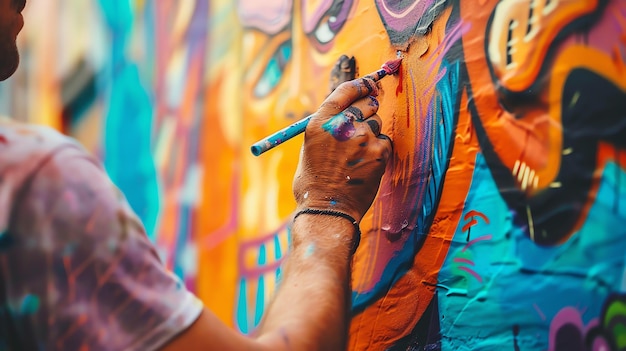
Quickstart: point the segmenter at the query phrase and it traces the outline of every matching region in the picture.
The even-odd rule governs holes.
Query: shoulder
[[[63,150],[70,149],[86,155],[86,153],[78,143],[72,139],[65,136],[51,128],[43,126],[32,125],[16,122],[0,117],[0,208],[9,209],[9,211],[0,211],[0,233],[6,229],[13,205],[18,194],[25,186],[38,172],[46,162]]]
[[[80,145],[72,139],[47,126],[26,124],[13,121],[0,117],[0,170],[9,167],[19,166],[24,169],[29,164],[40,160],[51,154],[60,147],[68,147],[80,148]]]

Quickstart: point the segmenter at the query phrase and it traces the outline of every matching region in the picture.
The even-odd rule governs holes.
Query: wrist
[[[358,223],[352,216],[342,212],[333,210],[311,209],[303,209],[296,212],[293,219],[293,239],[294,249],[302,246],[309,247],[313,245],[320,248],[327,248],[343,250],[347,249],[349,254],[353,254],[357,247],[360,241],[360,231]]]
[[[339,196],[335,197],[323,196],[319,196],[322,194],[315,194],[314,196],[312,191],[307,191],[302,199],[296,198],[297,206],[296,213],[303,210],[307,209],[328,210],[341,212],[346,214],[355,219],[359,224],[363,216],[361,209],[363,207],[347,196]]]

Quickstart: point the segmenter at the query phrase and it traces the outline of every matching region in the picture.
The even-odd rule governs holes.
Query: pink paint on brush
[[[398,59],[391,60],[384,63],[381,67],[381,69],[383,69],[387,75],[389,75],[397,73],[398,69],[399,69],[401,64],[402,58],[398,58]]]

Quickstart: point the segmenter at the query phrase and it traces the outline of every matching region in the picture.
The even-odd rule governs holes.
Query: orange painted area
[[[383,101],[379,114],[384,120],[383,132],[394,140],[394,168],[386,170],[378,197],[362,223],[363,232],[371,233],[363,238],[353,271],[353,290],[358,293],[370,291],[381,278],[382,271],[394,252],[401,250],[405,240],[390,241],[381,233],[382,223],[382,206],[392,206],[390,197],[401,202],[412,195],[408,184],[414,181],[412,171],[418,167],[413,158],[421,141],[418,128],[407,128],[411,121],[426,118],[426,110],[437,92],[433,88],[436,84],[436,74],[439,70],[439,62],[434,54],[436,48],[442,45],[445,38],[445,27],[451,11],[447,11],[435,22],[431,35],[427,38],[429,50],[422,56],[413,55],[410,50],[401,64],[401,73],[397,76],[383,81],[384,94]],[[400,89],[400,83],[405,86]],[[400,93],[394,96],[394,91]],[[392,87],[395,83],[399,87]],[[391,195],[382,195],[387,192]]]
[[[414,260],[412,268],[380,299],[371,305],[363,312],[353,317],[350,329],[350,340],[349,345],[351,350],[383,350],[389,348],[397,341],[410,333],[420,319],[433,298],[438,274],[446,256],[463,210],[458,204],[463,202],[470,187],[476,154],[480,150],[471,122],[471,117],[467,109],[467,94],[463,93],[461,101],[453,153],[450,159],[450,165],[446,177],[438,210],[429,233]],[[358,253],[354,271],[358,271],[358,260],[363,257]]]
[[[229,79],[225,73],[213,80],[205,96],[206,102],[206,109],[204,113],[207,119],[203,125],[204,142],[199,156],[201,164],[206,165],[203,171],[202,199],[194,219],[198,254],[198,278],[196,287],[198,296],[221,320],[229,325],[233,326],[233,312],[235,308],[235,300],[237,273],[237,264],[235,259],[237,252],[238,240],[235,235],[237,219],[238,183],[240,176],[240,170],[235,161],[240,153],[240,146],[231,144],[225,137],[223,122],[218,117],[220,113],[219,95],[214,92],[226,89],[225,80]]]
[[[528,89],[535,83],[549,51],[553,46],[555,40],[565,27],[574,21],[596,11],[599,4],[599,0],[540,1],[530,0],[507,0],[499,2],[495,7],[494,13],[490,27],[487,49],[488,56],[494,67],[494,72],[505,89],[518,92]],[[481,11],[487,15],[489,11]]]
[[[553,241],[542,242],[556,251],[564,242],[572,243],[585,224],[601,222],[590,209],[598,201],[601,176],[611,161],[626,169],[626,154],[607,140],[622,142],[612,133],[593,125],[596,116],[583,116],[582,121],[568,120],[567,108],[577,108],[605,111],[577,90],[586,83],[571,73],[580,68],[617,90],[626,91],[626,34],[626,17],[623,2],[592,0],[571,1],[495,0],[432,2],[431,12],[436,20],[417,31],[413,25],[431,20],[408,15],[408,7],[427,6],[425,2],[329,1],[234,0],[211,1],[205,18],[191,24],[197,2],[149,2],[136,13],[142,27],[129,42],[129,56],[137,55],[141,30],[154,34],[155,54],[147,54],[147,65],[139,60],[141,74],[149,73],[144,88],[155,100],[151,142],[160,198],[154,238],[169,262],[212,311],[226,324],[245,333],[252,331],[276,287],[276,274],[287,253],[289,219],[295,206],[291,184],[302,142],[302,135],[256,158],[248,149],[251,144],[313,112],[329,93],[333,67],[341,55],[355,56],[357,77],[372,72],[397,54],[391,38],[411,37],[398,45],[404,58],[399,74],[381,79],[380,110],[384,132],[394,139],[394,156],[374,205],[361,222],[363,237],[354,261],[352,288],[358,299],[373,291],[379,293],[361,304],[350,325],[350,350],[384,350],[421,335],[416,326],[438,318],[445,341],[461,344],[471,339],[470,349],[510,339],[519,325],[472,320],[478,309],[458,319],[476,327],[478,332],[450,328],[450,314],[466,308],[464,297],[438,294],[439,315],[428,315],[439,283],[465,288],[482,287],[510,291],[505,279],[489,270],[503,258],[516,265],[535,252],[533,226],[562,229]],[[29,94],[29,120],[59,126],[62,83],[57,73],[59,62],[69,67],[68,57],[48,55],[59,43],[53,32],[38,33],[39,46],[26,51],[37,78]],[[522,284],[512,298],[505,293],[484,303],[486,314],[536,299],[539,318],[522,321],[549,330],[550,311],[565,307],[526,292]],[[447,256],[455,233],[468,231],[478,223],[491,224],[480,244],[500,245],[493,258],[467,251],[467,256]],[[107,110],[105,92],[99,99],[87,114],[92,116],[78,128],[80,136],[92,150],[109,138],[100,131]],[[496,215],[470,211],[482,198],[468,195],[475,174],[491,192],[484,197],[493,200]],[[199,167],[200,182],[188,205],[182,200],[181,191],[193,176],[192,167]],[[565,229],[551,212],[552,207],[567,207],[572,221]],[[209,32],[206,54],[190,43],[203,27]],[[435,191],[422,185],[434,179],[434,162],[445,160],[445,165],[437,165],[444,178]],[[475,276],[459,275],[454,259],[472,262]],[[424,122],[445,108],[454,113],[454,121]],[[346,22],[337,27],[339,7],[350,3]],[[599,122],[620,128],[618,111]],[[412,235],[420,236],[415,254],[405,254]],[[453,143],[451,153],[441,156],[428,152],[448,150],[449,144],[435,149],[436,143]],[[484,156],[486,168],[474,169],[478,153]],[[580,172],[572,182],[559,178],[569,171]],[[580,196],[569,202],[561,200],[570,191]],[[592,136],[568,146],[589,129]],[[475,337],[484,330],[495,330],[489,337]],[[455,106],[443,106],[448,93]],[[554,189],[565,190],[545,202]],[[426,224],[416,230],[418,214]],[[43,7],[47,11],[61,2],[54,1]],[[246,16],[237,13],[248,2]],[[260,8],[271,12],[255,17]],[[616,210],[611,220],[624,216]],[[606,235],[608,243],[622,244]],[[581,247],[590,254],[597,248]],[[443,138],[431,136],[445,130]],[[210,26],[197,25],[205,19]]]
[[[503,108],[497,86],[489,73],[489,64],[486,56],[484,42],[480,40],[464,40],[463,45],[472,93],[481,123],[502,163],[517,177],[522,167],[531,169],[534,175],[532,183],[523,186],[521,176],[518,186],[531,194],[547,187],[554,179],[560,167],[560,154],[562,140],[560,114],[547,113],[548,104],[557,104],[556,100],[540,99],[507,109]],[[490,12],[480,11],[468,4],[461,4],[461,17],[472,25],[465,37],[472,38],[482,37],[490,30],[488,26]]]

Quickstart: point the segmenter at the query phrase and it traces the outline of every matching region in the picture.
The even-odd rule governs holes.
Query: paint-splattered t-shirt
[[[0,119],[0,350],[154,350],[160,348],[194,322],[202,311],[202,304],[193,294],[187,291],[179,279],[165,269],[139,221],[120,192],[115,188],[97,161],[86,153],[77,143],[48,128],[24,125]]]

